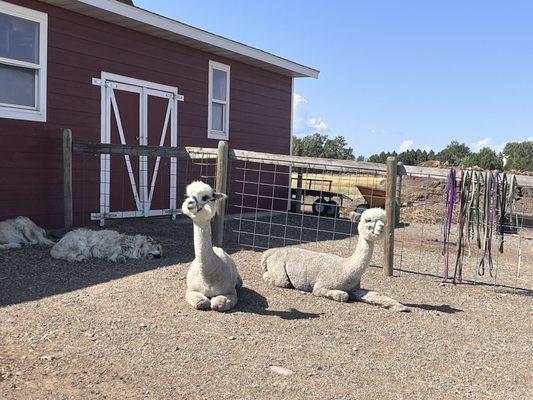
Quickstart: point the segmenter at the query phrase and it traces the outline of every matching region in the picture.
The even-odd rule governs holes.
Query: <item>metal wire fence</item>
[[[242,152],[234,156],[233,164],[238,163],[231,171],[231,195],[235,204],[236,222],[234,232],[240,245],[245,248],[256,250],[302,244],[315,250],[349,255],[355,247],[358,217],[367,207],[383,207],[385,203],[385,166],[359,162],[360,167],[349,167],[347,162],[323,162],[319,159],[298,161],[298,157],[291,157],[290,162],[285,158]],[[442,221],[446,209],[445,184],[446,170],[408,168],[398,177],[397,192],[398,219],[395,230],[394,253],[394,274],[411,273],[430,275],[439,281],[444,274],[446,253],[453,273],[457,257],[458,209],[456,205],[449,240],[444,244]],[[533,289],[533,231],[522,211],[526,211],[533,199],[517,194],[514,200],[516,214],[513,219],[505,223],[503,254],[498,251],[500,240],[494,233],[493,242],[493,270],[478,274],[480,260],[484,253],[473,240],[464,240],[466,248],[462,257],[463,282],[485,284],[501,287]],[[383,252],[378,245],[373,261],[373,265],[382,266]],[[485,229],[482,222],[479,229]]]
[[[86,225],[99,221],[100,225],[104,225],[106,220],[139,217],[175,216],[181,214],[181,204],[186,187],[192,180],[201,180],[214,186],[216,174],[216,154],[199,149],[191,148],[184,150],[181,154],[169,155],[140,155],[138,152],[124,149],[124,155],[117,152],[104,154],[94,148],[76,144],[72,159],[72,196],[74,225]]]
[[[269,248],[298,245],[346,256],[356,248],[358,216],[368,207],[385,207],[387,170],[385,165],[370,163],[277,155],[231,149],[226,172],[229,200],[225,211],[234,216],[233,231],[237,243],[244,248],[261,251]],[[466,239],[459,240],[458,207],[454,213],[448,240],[444,242],[442,221],[446,208],[445,171],[432,168],[400,167],[395,192],[397,215],[393,248],[395,274],[411,273],[427,275],[442,279],[446,257],[453,272],[457,258],[458,240],[465,248],[461,257],[463,282],[490,285],[500,288],[533,289],[533,221],[527,216],[533,214],[533,201],[530,190],[518,190],[514,198],[514,217],[505,222],[503,253],[498,252],[501,238],[493,234],[493,267],[480,275],[479,262],[485,252],[469,234]],[[97,220],[103,223],[106,219],[139,216],[174,216],[180,214],[180,207],[186,185],[199,178],[215,188],[217,172],[217,151],[213,149],[191,148],[159,148],[94,144],[74,145],[72,187],[75,225],[86,225]],[[384,266],[384,250],[377,245],[372,263],[377,266]],[[521,177],[521,187],[533,186],[531,177]],[[482,221],[479,230],[487,227]]]

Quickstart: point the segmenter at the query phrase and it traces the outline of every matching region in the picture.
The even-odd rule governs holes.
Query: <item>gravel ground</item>
[[[495,291],[484,285],[440,286],[434,276],[404,273],[399,277],[383,278],[380,268],[371,268],[362,283],[366,287],[381,291],[411,306],[412,313],[396,313],[361,303],[342,304],[296,291],[269,287],[262,282],[259,264],[261,253],[239,249],[228,230],[226,248],[232,254],[243,277],[245,286],[239,294],[239,306],[231,313],[199,312],[192,309],[184,301],[186,270],[193,257],[190,225],[151,220],[114,224],[117,229],[129,232],[141,231],[161,238],[166,251],[164,259],[153,261],[130,261],[120,265],[100,261],[71,265],[50,259],[47,248],[37,247],[0,253],[0,399],[423,399],[527,399],[533,392],[533,333],[531,327],[533,312],[530,291]],[[321,249],[343,255],[349,254],[355,239],[320,242]],[[435,248],[420,246],[417,257],[422,263],[435,257]],[[379,263],[379,250],[373,262]]]

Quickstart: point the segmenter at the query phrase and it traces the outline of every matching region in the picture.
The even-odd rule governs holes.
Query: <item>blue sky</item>
[[[300,135],[312,133],[317,130],[333,136],[344,135],[357,154],[369,155],[375,152],[411,148],[431,148],[437,151],[455,138],[475,148],[485,145],[498,149],[507,141],[533,140],[533,1],[454,1],[396,1],[335,1],[271,0],[193,1],[135,0],[137,5],[192,25],[251,45],[321,70],[319,79],[306,78],[296,79],[296,105],[295,132]]]

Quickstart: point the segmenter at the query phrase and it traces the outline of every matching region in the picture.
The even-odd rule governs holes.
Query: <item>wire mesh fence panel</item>
[[[500,288],[517,288],[529,290],[533,289],[533,230],[524,216],[533,205],[531,198],[526,197],[517,192],[512,203],[515,209],[514,217],[502,223],[498,220],[501,210],[496,210],[496,219],[490,224],[492,228],[491,243],[485,246],[483,234],[489,226],[482,220],[463,221],[463,230],[460,224],[461,213],[458,201],[454,205],[451,221],[449,240],[444,240],[444,219],[446,211],[446,182],[435,176],[407,176],[402,177],[402,192],[400,200],[400,222],[395,234],[395,267],[399,273],[408,272],[434,276],[439,281],[446,275],[452,280],[492,286]],[[489,252],[492,259],[492,267],[489,262]],[[499,248],[503,240],[502,253]],[[481,198],[481,208],[485,200]]]
[[[240,245],[257,250],[306,243],[316,243],[316,249],[321,248],[320,243],[333,240],[351,239],[357,232],[355,217],[356,208],[361,212],[370,206],[384,206],[384,193],[383,186],[385,178],[382,171],[367,170],[337,166],[335,168],[319,162],[288,166],[271,159],[260,159],[252,157],[244,157],[233,162],[231,173],[231,194],[237,197],[235,207],[237,211],[237,227],[235,231]],[[354,248],[352,242],[348,247]]]
[[[86,225],[99,221],[101,225],[106,219],[114,219],[138,217],[176,216],[181,213],[181,205],[186,186],[194,180],[202,180],[214,186],[216,171],[216,156],[211,152],[206,152],[201,149],[189,148],[179,158],[168,155],[141,155],[124,148],[125,154],[93,154],[88,151],[73,153],[73,209],[74,225]]]

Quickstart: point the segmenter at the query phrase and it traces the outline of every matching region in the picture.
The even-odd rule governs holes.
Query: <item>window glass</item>
[[[224,71],[216,69],[213,69],[213,93],[212,97],[217,100],[226,101],[226,81],[227,73]]]
[[[39,57],[39,23],[31,21],[7,14],[0,13],[0,57],[8,58],[27,62],[38,63]]]
[[[211,126],[212,130],[220,131],[224,131],[224,105],[222,104],[217,103],[213,102],[212,105],[212,124]]]
[[[24,68],[5,65],[0,64],[0,89],[0,103],[3,103],[33,107],[36,107],[35,96],[35,76],[36,72],[31,69]]]

